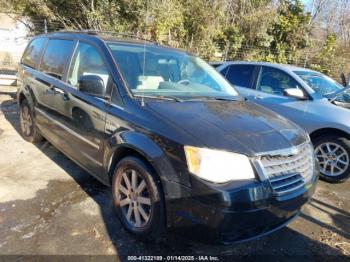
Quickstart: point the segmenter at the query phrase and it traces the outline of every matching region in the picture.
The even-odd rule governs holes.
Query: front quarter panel
[[[178,165],[174,164],[174,159],[168,154],[176,145],[171,146],[169,142],[161,138],[154,135],[151,137],[133,130],[123,130],[121,129],[113,134],[107,141],[105,149],[104,165],[106,168],[106,173],[111,174],[115,165],[115,161],[120,160],[116,158],[122,150],[131,150],[146,159],[155,170],[159,176],[163,187],[166,199],[179,196],[180,192],[176,192],[175,188],[168,188],[169,182],[173,185],[178,184],[180,189],[180,184],[187,186],[189,185],[189,181],[187,173],[177,169],[183,160],[178,159]]]
[[[298,124],[306,130],[310,134],[320,129],[327,128],[337,129],[345,132],[350,134],[350,110],[348,109],[337,106],[329,102],[326,98],[314,100],[308,104],[307,117],[303,118],[296,118]]]
[[[256,103],[273,111],[292,121],[308,132],[310,134],[320,129],[329,128],[337,129],[350,134],[350,110],[348,109],[337,106],[331,103],[325,98],[315,98],[312,100],[302,100],[290,99],[275,95],[271,95],[259,100],[252,98],[255,96],[264,93],[253,90],[239,87],[237,89],[240,94]]]

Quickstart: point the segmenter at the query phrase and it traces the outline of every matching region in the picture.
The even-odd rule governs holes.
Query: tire
[[[165,234],[166,225],[165,222],[165,206],[163,192],[158,178],[153,170],[143,161],[135,157],[124,157],[117,165],[114,172],[112,184],[113,204],[115,210],[122,224],[130,233],[144,241],[157,241],[162,239]],[[140,189],[144,189],[139,191],[134,189]],[[133,177],[137,178],[134,182]]]
[[[320,166],[320,178],[325,181],[332,183],[338,183],[343,182],[350,177],[350,141],[343,137],[334,136],[330,135],[326,135],[315,138],[313,142],[314,142],[315,154],[319,162]],[[332,171],[332,165],[337,166],[333,168],[333,174]]]
[[[33,143],[37,143],[43,140],[43,138],[35,124],[35,119],[32,111],[26,99],[25,99],[21,102],[20,107],[20,124],[22,137],[27,141]]]

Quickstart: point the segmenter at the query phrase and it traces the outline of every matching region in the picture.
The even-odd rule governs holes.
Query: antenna
[[[144,36],[143,51],[143,71],[142,69],[143,78],[143,80],[145,76],[146,56],[146,35],[147,31],[148,13],[148,6],[149,0],[147,0],[146,3],[146,7],[145,24],[144,32],[145,38]],[[142,89],[141,100],[141,105],[143,108],[144,104],[144,88]]]

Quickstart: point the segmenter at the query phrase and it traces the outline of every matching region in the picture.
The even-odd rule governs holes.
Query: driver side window
[[[260,91],[267,93],[278,95],[284,95],[284,90],[286,89],[295,88],[300,89],[300,88],[297,82],[290,76],[284,72],[280,70],[274,68],[268,67],[263,66],[257,83],[257,90]]]
[[[112,80],[106,65],[99,52],[95,46],[90,45],[86,43],[80,42],[76,50],[73,58],[71,64],[68,75],[68,83],[78,89],[78,81],[81,76],[87,76],[91,75],[100,77],[103,81],[104,86],[105,90],[109,90],[112,84]]]

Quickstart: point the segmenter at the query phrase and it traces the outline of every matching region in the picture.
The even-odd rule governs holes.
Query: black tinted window
[[[55,39],[53,40],[49,40],[45,51],[43,57],[40,68],[43,72],[48,74],[59,79],[61,79],[64,73],[64,69],[68,59],[70,59],[70,55],[72,51],[73,45],[73,41],[67,40],[59,40]]]
[[[219,72],[225,77],[227,77],[228,71],[229,71],[229,67],[226,67]]]
[[[230,83],[234,85],[243,87],[248,88],[250,87],[251,80],[255,66],[251,65],[231,65],[224,75],[228,79]]]
[[[259,77],[257,85],[257,90],[272,94],[283,95],[285,89],[297,88],[299,89],[300,88],[297,82],[290,76],[286,73],[278,69],[273,68],[264,66]]]
[[[29,44],[24,53],[22,59],[22,63],[33,68],[34,68],[38,65],[42,51],[44,45],[46,40],[46,38],[38,38],[36,39],[35,39]]]

